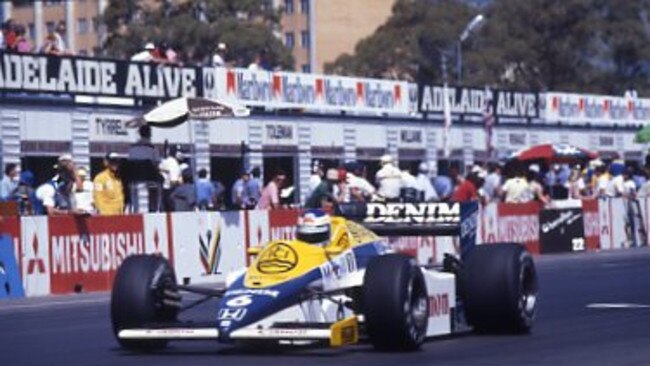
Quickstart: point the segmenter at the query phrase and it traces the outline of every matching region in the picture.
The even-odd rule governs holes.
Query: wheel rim
[[[534,316],[537,302],[537,283],[534,268],[530,265],[524,265],[523,268],[521,278],[521,291],[520,308],[525,316],[525,317],[530,319]]]
[[[425,334],[428,320],[428,299],[425,292],[420,284],[414,279],[409,284],[407,291],[407,300],[405,303],[405,312],[407,316],[409,326],[409,330],[412,335],[413,340],[418,342],[423,339]]]

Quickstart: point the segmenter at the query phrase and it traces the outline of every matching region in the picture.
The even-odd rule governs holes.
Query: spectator
[[[128,162],[125,177],[129,180],[125,183],[129,185],[130,201],[133,211],[137,212],[139,204],[138,183],[145,183],[148,197],[149,212],[156,212],[160,210],[161,202],[161,184],[162,177],[159,170],[160,159],[160,155],[158,151],[151,141],[152,134],[152,130],[150,126],[145,124],[138,128],[139,139],[129,147],[128,156]]]
[[[464,202],[475,201],[479,199],[478,191],[481,186],[480,181],[484,176],[483,170],[479,167],[475,166],[470,172],[467,176],[455,189],[452,195],[450,200],[456,202]]]
[[[488,163],[488,174],[485,179],[485,182],[483,186],[483,190],[485,197],[487,203],[491,202],[498,201],[501,195],[500,188],[502,184],[501,167],[498,163]]]
[[[258,167],[254,167],[251,171],[251,179],[247,182],[246,187],[248,191],[249,198],[250,204],[252,205],[251,209],[255,207],[259,201],[261,197],[262,187],[263,185],[261,179],[261,169]]]
[[[30,171],[22,171],[20,175],[18,186],[16,190],[15,196],[19,204],[19,211],[21,215],[44,214],[41,206],[36,198],[34,187],[34,174]]]
[[[594,197],[605,197],[607,188],[610,180],[610,176],[607,172],[607,167],[601,162],[598,164],[596,164],[594,175],[593,191]]]
[[[182,183],[174,189],[171,196],[174,211],[180,212],[193,211],[196,209],[197,202],[196,197],[196,189],[194,186],[192,171],[189,169],[184,169],[181,175],[182,179]]]
[[[568,185],[569,197],[571,199],[581,199],[585,197],[586,185],[580,171],[579,166],[577,169],[573,169],[570,176]]]
[[[15,199],[16,191],[18,187],[20,176],[20,169],[17,164],[11,163],[7,163],[4,170],[4,175],[0,183],[0,201],[7,201]]]
[[[261,54],[256,54],[254,57],[253,61],[248,65],[248,70],[253,71],[258,71],[263,69],[262,66],[262,58]]]
[[[437,194],[429,177],[429,165],[425,162],[421,162],[418,167],[418,174],[416,178],[416,187],[422,200],[426,202],[439,201],[439,198]]]
[[[335,188],[339,180],[339,175],[336,169],[331,168],[327,170],[326,177],[312,193],[305,203],[305,207],[310,208],[315,208],[330,209],[331,203],[338,201],[336,195]]]
[[[244,170],[240,173],[240,178],[236,180],[232,187],[231,194],[231,200],[232,204],[235,209],[246,209],[253,208],[249,205],[251,204],[249,192],[247,185],[250,178],[250,173]]]
[[[375,195],[376,191],[375,187],[365,178],[365,166],[358,162],[352,162],[346,164],[347,175],[346,178],[348,188],[343,202],[357,201],[355,202],[365,202],[371,200],[374,195]]]
[[[605,189],[605,195],[608,197],[621,197],[625,196],[625,184],[624,186],[625,179],[623,175],[625,171],[625,167],[622,161],[615,161],[611,163],[609,171],[612,178],[609,180]]]
[[[207,170],[203,168],[199,170],[198,175],[198,179],[196,183],[196,195],[197,207],[201,210],[206,210],[211,209],[215,206],[213,200],[215,192],[215,187],[209,179]]]
[[[74,53],[70,50],[68,50],[64,40],[66,33],[66,24],[64,21],[60,21],[57,26],[53,34],[55,38],[56,42],[56,47],[61,53],[65,53],[69,54]]]
[[[378,190],[378,195],[382,197],[387,201],[396,201],[399,199],[402,179],[402,172],[393,164],[393,158],[389,155],[385,155],[380,158],[381,169],[376,174],[376,181],[379,187]]]
[[[637,193],[638,198],[639,197],[650,197],[650,179],[649,179],[645,181],[645,182],[639,189]],[[645,173],[646,175],[650,175],[650,165],[645,167]]]
[[[281,170],[277,170],[274,175],[273,178],[266,186],[263,190],[259,201],[257,205],[257,209],[274,209],[279,208],[280,204],[280,200],[279,193],[283,187],[286,179],[286,174]]]
[[[513,176],[507,180],[505,182],[501,189],[502,194],[504,202],[509,203],[522,203],[530,201],[530,191],[529,186],[527,181],[524,177],[521,167],[515,165]]]
[[[171,201],[171,194],[176,187],[181,184],[181,169],[178,158],[182,158],[182,153],[178,146],[172,145],[170,148],[169,154],[159,165],[160,172],[163,178],[162,188],[163,190],[163,206],[165,211],[173,211],[173,205]]]
[[[155,56],[156,48],[154,44],[150,42],[147,42],[144,47],[143,50],[137,53],[131,57],[131,61],[142,62],[151,62],[155,60]]]
[[[212,66],[215,67],[222,67],[226,66],[225,58],[227,50],[227,47],[225,43],[221,42],[219,42],[215,53],[212,58]]]
[[[87,170],[83,168],[79,168],[77,171],[78,180],[80,181],[80,184],[77,188],[74,193],[76,204],[77,209],[90,214],[95,212],[94,202],[93,195],[94,185],[89,176]]]
[[[416,177],[412,175],[408,169],[401,170],[401,181],[400,185],[401,187],[400,192],[400,196],[404,202],[415,202],[419,201],[418,192],[417,182]]]
[[[41,52],[48,55],[60,55],[64,52],[58,48],[58,44],[56,38],[53,33],[50,33],[46,38],[42,47],[41,48]]]
[[[318,160],[314,160],[312,168],[312,173],[310,177],[309,182],[307,196],[309,197],[316,188],[321,183],[324,173],[322,164]]]
[[[93,193],[95,205],[97,210],[100,215],[118,215],[123,214],[125,205],[124,191],[122,181],[119,175],[119,158],[118,154],[111,152],[106,155],[104,162],[105,170],[96,176],[94,180],[94,189]]]
[[[529,167],[527,175],[528,188],[529,192],[529,196],[526,201],[534,200],[546,204],[550,202],[550,198],[542,185],[540,181],[540,169],[538,165],[534,164]]]
[[[452,196],[457,179],[458,175],[458,169],[454,166],[450,167],[449,166],[448,175],[444,174],[444,172],[433,179],[433,185],[440,200],[444,201],[448,200]]]
[[[45,212],[49,215],[74,214],[82,214],[84,213],[76,209],[73,192],[77,180],[75,167],[70,154],[64,154],[59,156],[57,166],[56,164],[57,174],[51,180],[38,187],[36,191],[36,198],[41,201]]]
[[[2,34],[3,44],[0,49],[13,50],[15,51],[16,35],[15,29],[15,25],[12,19],[7,19],[2,25]]]
[[[25,27],[21,24],[16,26],[16,30],[15,51],[21,53],[30,53],[33,49],[31,44],[26,36],[26,31]]]
[[[623,174],[624,183],[623,184],[624,189],[623,192],[623,196],[627,198],[632,199],[636,198],[636,184],[633,178],[634,173],[634,169],[632,167],[628,167]]]

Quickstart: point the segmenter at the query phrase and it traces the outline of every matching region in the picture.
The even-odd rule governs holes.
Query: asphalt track
[[[222,346],[209,342],[176,342],[163,353],[142,355],[121,351],[113,339],[109,324],[108,295],[101,294],[4,301],[0,303],[0,366],[37,365],[193,365],[299,365],[303,366],[322,364],[342,366],[349,365],[500,365],[650,365],[650,306],[650,286],[650,249],[639,249],[614,252],[538,257],[537,264],[542,288],[537,321],[533,333],[525,336],[483,336],[471,334],[429,341],[420,352],[401,354],[379,353],[365,345],[339,349],[313,349],[268,351]],[[591,308],[589,304],[630,304],[624,308]],[[211,307],[196,310],[207,314]],[[631,304],[641,305],[632,309]]]

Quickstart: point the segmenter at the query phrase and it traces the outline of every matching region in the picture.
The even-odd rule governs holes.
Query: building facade
[[[373,34],[375,30],[387,20],[391,13],[394,0],[273,0],[274,6],[282,11],[280,36],[287,47],[291,49],[295,59],[295,70],[301,72],[323,73],[325,63],[334,61],[337,57],[345,53],[352,53],[358,41]]]
[[[65,41],[67,49],[76,54],[83,55],[91,55],[100,54],[99,50],[102,40],[104,28],[101,23],[101,15],[108,4],[108,0],[36,0],[19,2],[3,1],[2,20],[12,19],[17,23],[24,25],[27,30],[27,34],[35,50],[40,49],[47,35],[51,32],[60,24],[65,24]]]

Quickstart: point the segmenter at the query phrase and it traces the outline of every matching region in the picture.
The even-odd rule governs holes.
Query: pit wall
[[[116,270],[126,256],[134,254],[158,254],[168,258],[174,267],[179,281],[188,284],[223,283],[227,274],[248,264],[250,260],[245,251],[249,247],[259,245],[273,239],[292,239],[295,235],[296,210],[277,210],[273,211],[251,210],[253,211],[165,213],[104,217],[4,217],[0,224],[0,298],[101,291],[110,290]],[[646,228],[650,226],[650,198],[631,201],[620,199],[563,201],[554,203],[552,208],[543,208],[536,203],[520,204],[490,204],[480,209],[477,224],[477,243],[522,242],[535,254],[619,249],[637,246],[645,246],[649,243]],[[415,256],[421,264],[439,264],[446,253],[458,254],[460,246],[456,237],[388,237],[395,250]]]

